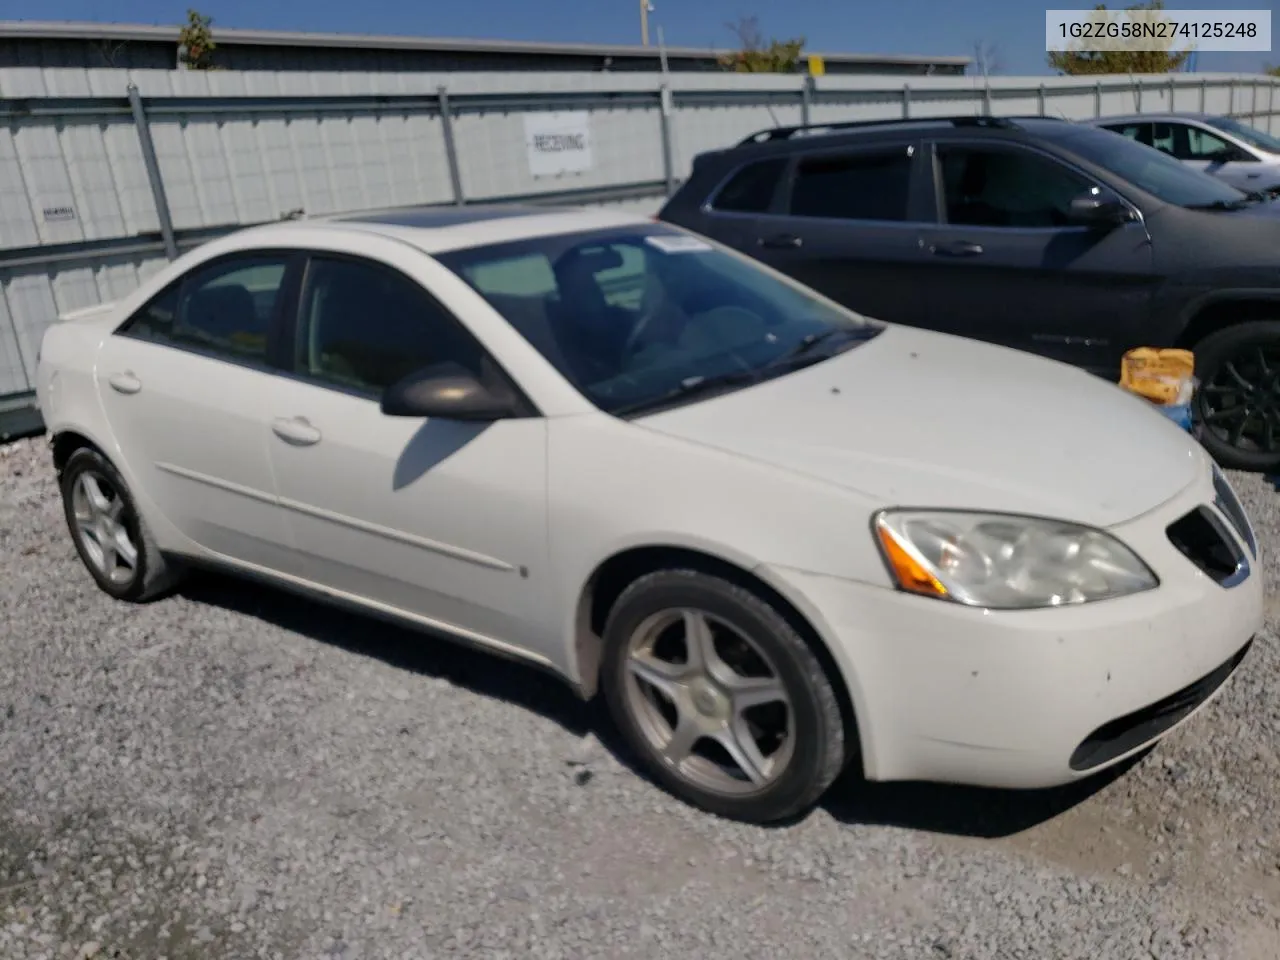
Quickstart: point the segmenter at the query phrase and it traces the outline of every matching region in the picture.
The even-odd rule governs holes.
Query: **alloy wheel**
[[[722,619],[696,609],[667,610],[646,618],[633,633],[626,652],[626,703],[647,743],[667,767],[690,784],[724,795],[741,796],[762,792],[785,772],[796,746],[791,701],[777,670],[763,651],[742,632]]]
[[[1243,346],[1222,362],[1199,389],[1200,422],[1203,429],[1210,431],[1222,441],[1239,450],[1270,454],[1280,453],[1280,345],[1255,344]]]
[[[107,478],[95,470],[85,470],[74,481],[72,492],[72,510],[76,534],[88,559],[98,573],[114,584],[125,586],[137,576],[139,559],[137,546],[130,532],[126,503]]]

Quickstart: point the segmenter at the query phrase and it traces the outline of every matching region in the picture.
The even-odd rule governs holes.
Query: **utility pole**
[[[648,15],[653,9],[650,0],[639,0],[642,45],[646,47],[650,45]]]

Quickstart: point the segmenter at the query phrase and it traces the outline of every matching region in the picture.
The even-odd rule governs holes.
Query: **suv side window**
[[[1072,199],[1092,185],[1087,179],[1055,161],[1030,151],[974,146],[943,146],[939,147],[947,223],[988,227],[1033,228],[1070,226],[1069,210]]]
[[[221,259],[199,267],[166,288],[139,310],[120,328],[119,332],[240,361],[265,362],[269,329],[282,288],[288,264],[288,256],[279,254],[246,254]]]
[[[313,380],[365,394],[377,395],[408,374],[436,364],[453,362],[478,378],[482,377],[483,347],[416,282],[392,269],[371,262],[337,257],[315,256],[310,259],[301,300],[295,346],[295,372]]]
[[[835,156],[826,155],[804,158],[798,164],[790,196],[790,214],[794,216],[871,221],[905,221],[907,217],[912,160],[904,146],[896,146],[888,149]]]
[[[757,213],[767,212],[789,162],[784,156],[749,164],[738,171],[716,195],[711,205],[713,209],[724,212]]]

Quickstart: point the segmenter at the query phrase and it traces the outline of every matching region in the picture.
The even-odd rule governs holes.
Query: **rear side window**
[[[911,161],[903,147],[888,151],[842,156],[828,156],[805,159],[799,164],[791,194],[790,213],[795,216],[872,221],[905,221],[907,216]]]
[[[180,281],[169,286],[132,316],[120,329],[120,333],[189,348],[228,359],[261,363],[266,358],[269,329],[283,284],[288,262],[288,254],[247,254],[225,258],[196,268]]]
[[[727,212],[758,213],[766,212],[771,204],[788,162],[786,158],[776,158],[750,164],[739,170],[719,192],[712,203],[713,209]]]
[[[1140,122],[1142,123],[1129,123],[1105,126],[1105,128],[1148,146],[1153,145],[1152,128],[1152,123]]]

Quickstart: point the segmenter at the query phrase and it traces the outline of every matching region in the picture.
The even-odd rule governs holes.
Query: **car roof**
[[[257,242],[267,241],[272,233],[298,230],[336,230],[372,233],[403,241],[429,254],[578,232],[654,224],[652,218],[614,209],[585,207],[557,207],[533,204],[477,204],[458,206],[427,206],[403,207],[356,213],[345,213],[295,219],[248,228]]]
[[[737,162],[823,150],[884,142],[893,143],[925,137],[936,139],[982,137],[1015,141],[1039,138],[1064,128],[1078,128],[1078,124],[1064,118],[1047,116],[990,117],[980,115],[896,118],[794,127],[782,127],[761,131],[734,144],[702,154],[696,159],[699,165],[713,158],[721,162]]]
[[[1207,122],[1216,115],[1202,112],[1178,111],[1180,112],[1138,113],[1110,115],[1090,119],[1086,122],[1093,124],[1116,123],[1152,122],[1173,121],[1177,120]]]

